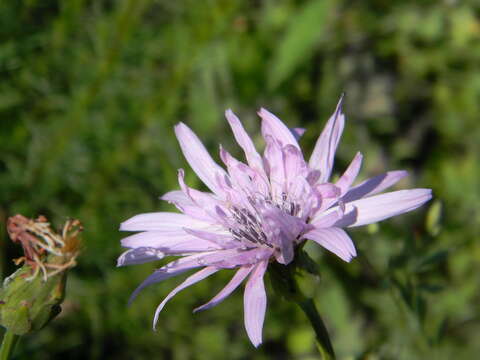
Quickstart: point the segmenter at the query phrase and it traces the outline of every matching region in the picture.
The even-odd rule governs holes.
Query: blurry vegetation
[[[200,186],[182,157],[171,128],[178,121],[186,121],[216,154],[219,141],[239,155],[222,115],[225,108],[232,107],[253,135],[259,131],[255,110],[264,105],[290,125],[308,128],[302,143],[307,155],[342,91],[346,91],[347,124],[335,165],[339,173],[358,150],[365,154],[364,177],[399,168],[411,171],[402,187],[432,187],[437,200],[414,213],[367,228],[351,231],[360,255],[349,265],[314,246],[307,246],[322,271],[321,280],[306,279],[329,326],[340,359],[473,359],[480,353],[480,280],[480,179],[480,6],[477,0],[393,1],[305,0],[262,1],[74,0],[5,0],[0,3],[0,176],[1,270],[5,276],[14,270],[10,260],[20,252],[8,241],[4,227],[6,217],[18,213],[31,217],[43,214],[60,224],[68,217],[80,218],[84,225],[85,250],[69,281],[63,312],[54,324],[34,337],[24,337],[18,352],[18,359],[292,359],[315,359],[312,334],[303,315],[269,290],[269,305],[264,331],[265,344],[254,351],[243,329],[242,298],[240,291],[213,310],[193,315],[189,311],[214,295],[231,275],[226,271],[176,297],[161,316],[157,333],[150,330],[154,307],[180,279],[167,281],[145,291],[130,308],[125,305],[132,289],[159,264],[115,269],[115,259],[120,253],[118,223],[137,213],[172,209],[158,200],[158,196],[176,187],[176,168],[186,167],[190,184]]]

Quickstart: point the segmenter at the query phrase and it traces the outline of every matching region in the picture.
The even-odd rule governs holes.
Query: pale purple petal
[[[208,221],[217,223],[217,222],[222,220],[217,215],[216,207],[223,208],[224,203],[216,198],[213,194],[204,192],[191,188],[187,186],[184,180],[184,173],[182,169],[179,169],[178,174],[178,178],[179,184],[182,190],[194,203],[200,209],[189,209],[192,213],[192,217],[200,219],[204,219]]]
[[[328,183],[317,185],[317,189],[321,193],[323,197],[323,201],[319,213],[321,213],[325,210],[328,209],[338,201],[340,197],[344,195],[347,192],[357,176],[360,169],[363,156],[358,152],[347,169],[337,182],[336,181],[335,185]],[[327,188],[330,186],[334,186],[334,188],[326,194],[322,190],[322,186]],[[345,201],[343,198],[342,200],[344,203]]]
[[[233,185],[232,186],[235,191],[238,192],[238,189],[245,189],[254,190],[251,178],[253,175],[253,170],[241,162],[236,159],[227,151],[222,147],[220,147],[220,156],[225,165],[226,165]]]
[[[206,241],[213,243],[213,244],[225,249],[229,249],[233,248],[238,247],[238,241],[234,240],[232,234],[226,231],[216,233],[211,231],[205,231],[185,228],[184,230],[188,233]]]
[[[262,119],[262,124],[261,126],[262,134],[265,140],[270,136],[276,140],[283,146],[290,144],[300,149],[297,141],[295,137],[287,126],[279,119],[274,115],[262,107],[258,113],[258,114]]]
[[[225,114],[233,132],[235,138],[237,142],[243,150],[248,163],[251,167],[256,169],[264,173],[263,162],[262,158],[256,149],[250,137],[243,128],[242,124],[236,115],[229,109],[228,109]]]
[[[272,243],[277,245],[280,251],[280,252],[276,254],[277,261],[283,264],[288,264],[293,260],[294,252],[293,245],[294,247],[294,241],[300,233],[304,231],[306,225],[300,218],[290,215],[275,207],[268,208],[270,209],[265,210],[263,214],[265,223],[264,224],[264,229]]]
[[[377,222],[393,216],[414,210],[432,198],[431,189],[411,189],[409,190],[402,190],[383,194],[361,199],[350,202],[345,204],[345,217],[337,222],[336,226],[346,227],[344,226],[354,227]],[[355,216],[348,216],[354,212]]]
[[[205,264],[227,269],[241,266],[254,264],[258,262],[269,258],[272,256],[273,250],[269,248],[262,248],[253,248],[250,250],[244,250],[236,249],[220,251],[213,255],[203,258],[202,261]]]
[[[343,174],[335,184],[340,190],[342,196],[346,193],[351,186],[355,180],[360,170],[363,158],[362,153],[358,152],[352,161],[349,166]]]
[[[352,258],[357,255],[354,244],[346,232],[342,229],[335,227],[330,228],[315,229],[305,234],[304,237],[314,241],[323,247],[332,252],[338,256],[343,260],[347,262],[350,262]]]
[[[219,269],[212,267],[207,267],[199,271],[189,277],[183,282],[168,294],[166,298],[160,303],[155,312],[153,323],[153,329],[155,330],[159,315],[161,311],[167,302],[178,293],[184,289],[198,282],[215,273],[219,271]]]
[[[182,191],[178,190],[174,190],[167,193],[160,197],[160,199],[168,202],[171,203],[182,206],[190,206],[194,205],[193,201]]]
[[[199,259],[203,258],[207,255],[203,254],[196,254],[190,256],[184,257],[171,262],[159,269],[158,269],[144,280],[134,291],[131,295],[129,300],[129,304],[134,300],[141,290],[151,285],[167,279],[180,274],[189,270],[199,267],[204,266],[203,262]]]
[[[321,206],[322,202],[322,197],[320,193],[311,187],[307,180],[302,176],[297,176],[291,183],[288,192],[288,199],[292,201],[289,211],[291,213],[305,221],[308,218]]]
[[[271,185],[272,195],[275,198],[279,197],[284,190],[285,176],[283,158],[283,154],[280,146],[271,136],[267,136],[266,140],[267,146],[266,146],[264,154],[268,169],[270,180]]]
[[[184,214],[168,212],[155,212],[153,213],[146,213],[135,216],[121,223],[120,228],[121,231],[136,231],[159,230],[175,230],[187,226],[195,228],[207,228],[212,225],[205,222],[194,219]]]
[[[333,226],[338,221],[344,217],[345,205],[341,203],[342,206],[338,206],[333,209],[329,210],[325,212],[319,212],[316,216],[312,218],[310,222],[314,227],[319,228],[325,228]]]
[[[283,150],[285,181],[288,186],[297,176],[307,177],[308,173],[308,168],[306,163],[300,150],[292,145],[288,145],[283,148]]]
[[[231,189],[228,189],[227,194],[228,201],[234,200],[239,198],[238,196],[246,193],[260,193],[266,196],[270,194],[270,185],[263,167],[259,170],[250,167],[234,158],[222,147],[220,147],[220,157],[227,167],[230,177],[232,185]]]
[[[176,204],[177,208],[185,214],[197,220],[212,223],[212,222],[217,223],[216,219],[211,216],[203,209],[197,205],[180,205]]]
[[[121,240],[121,246],[128,248],[137,248],[141,247],[154,248],[167,254],[179,254],[210,251],[222,249],[217,245],[213,244],[213,243],[193,236],[180,229],[181,230],[168,232],[162,231],[150,231],[138,233],[127,237]]]
[[[368,179],[352,188],[344,195],[342,199],[344,202],[348,202],[372,195],[376,194],[395,184],[397,182],[408,175],[408,172],[403,170],[398,170],[394,171],[390,171],[386,173],[376,176],[372,178]]]
[[[138,248],[128,250],[121,254],[117,261],[117,267],[131,265],[141,264],[162,259],[166,254],[155,248],[149,247],[140,247]]]
[[[309,161],[310,168],[320,170],[320,182],[327,182],[330,176],[333,166],[335,153],[344,127],[345,117],[342,111],[343,94],[338,103],[335,111],[328,121],[317,142]]]
[[[323,183],[315,186],[315,188],[319,193],[322,197],[324,199],[335,199],[339,197],[341,193],[341,192],[340,188],[335,185],[331,183]]]
[[[250,266],[241,267],[223,289],[214,297],[208,302],[201,306],[194,309],[194,313],[195,312],[206,310],[211,308],[217,305],[221,302],[227,297],[239,286],[252,270],[254,266],[250,264]]]
[[[291,128],[290,130],[297,141],[302,137],[306,130],[305,128],[300,128],[296,127],[298,128]]]
[[[320,178],[320,174],[321,175],[319,170],[315,170],[309,169],[309,172],[306,178],[306,179],[310,185],[311,184],[312,186],[316,184]]]
[[[267,301],[263,278],[269,261],[263,261],[257,265],[251,274],[245,288],[244,297],[244,316],[245,326],[249,339],[256,348],[262,343],[262,331],[266,308]]]
[[[182,123],[180,123],[175,126],[175,132],[183,153],[191,167],[208,188],[218,195],[222,195],[223,191],[220,182],[226,175],[225,171],[217,164],[216,164],[207,151],[202,143],[189,127]]]
[[[157,270],[146,279],[132,294],[130,298],[129,303],[137,296],[140,291],[146,287],[195,268],[203,266],[213,266],[217,268],[232,268],[240,266],[255,264],[269,258],[272,253],[271,249],[255,248],[251,250],[230,249],[232,250],[221,250],[187,256],[171,262]]]
[[[281,230],[278,236],[280,243],[281,249],[280,253],[276,256],[276,260],[281,264],[286,265],[290,263],[293,260],[294,256],[294,242],[295,238],[291,238],[288,234]]]

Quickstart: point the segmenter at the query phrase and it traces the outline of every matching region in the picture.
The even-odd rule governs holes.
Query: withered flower
[[[3,286],[0,292],[0,324],[16,335],[21,335],[42,328],[60,312],[60,305],[64,299],[67,270],[75,266],[80,247],[79,233],[83,230],[79,220],[67,220],[60,233],[53,231],[45,216],[40,216],[35,220],[27,218],[21,215],[16,215],[9,218],[7,224],[7,231],[13,243],[20,243],[23,248],[24,256],[13,260],[17,265],[24,264],[21,268],[4,280]]]

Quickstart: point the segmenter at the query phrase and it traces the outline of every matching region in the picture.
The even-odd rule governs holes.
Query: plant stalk
[[[276,263],[271,264],[270,269],[270,273],[272,284],[277,292],[289,301],[294,302],[302,309],[312,326],[316,336],[316,344],[323,360],[335,360],[335,355],[327,329],[318,311],[312,298],[307,297],[302,291],[298,284],[297,277],[300,273],[299,263],[293,262],[286,266]]]
[[[0,350],[0,360],[7,360],[11,359],[12,356],[16,345],[20,337],[20,336],[15,334],[11,331],[7,329],[4,335],[2,343]]]
[[[315,332],[316,336],[316,344],[318,349],[321,354],[323,360],[335,360],[335,354],[330,339],[327,329],[314,303],[313,299],[304,297],[305,298],[297,302],[297,303],[306,315],[310,322]]]

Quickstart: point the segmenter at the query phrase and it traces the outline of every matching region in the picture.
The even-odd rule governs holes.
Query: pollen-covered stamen
[[[228,227],[235,240],[245,243],[249,243],[259,245],[264,245],[274,249],[274,244],[270,238],[265,234],[271,231],[263,229],[264,223],[264,215],[262,215],[266,209],[274,207],[291,216],[298,217],[301,211],[301,206],[290,199],[288,194],[284,192],[279,197],[273,198],[270,196],[266,197],[262,195],[253,196],[251,195],[246,196],[248,203],[245,207],[239,207],[234,205],[230,207],[230,219],[233,223]]]
[[[273,247],[269,242],[262,228],[260,219],[249,211],[248,209],[243,208],[241,209],[235,206],[231,208],[232,215],[238,226],[237,228],[229,228],[230,233],[234,236],[235,239],[242,242],[246,241],[255,244],[260,244],[265,245],[271,248]]]

